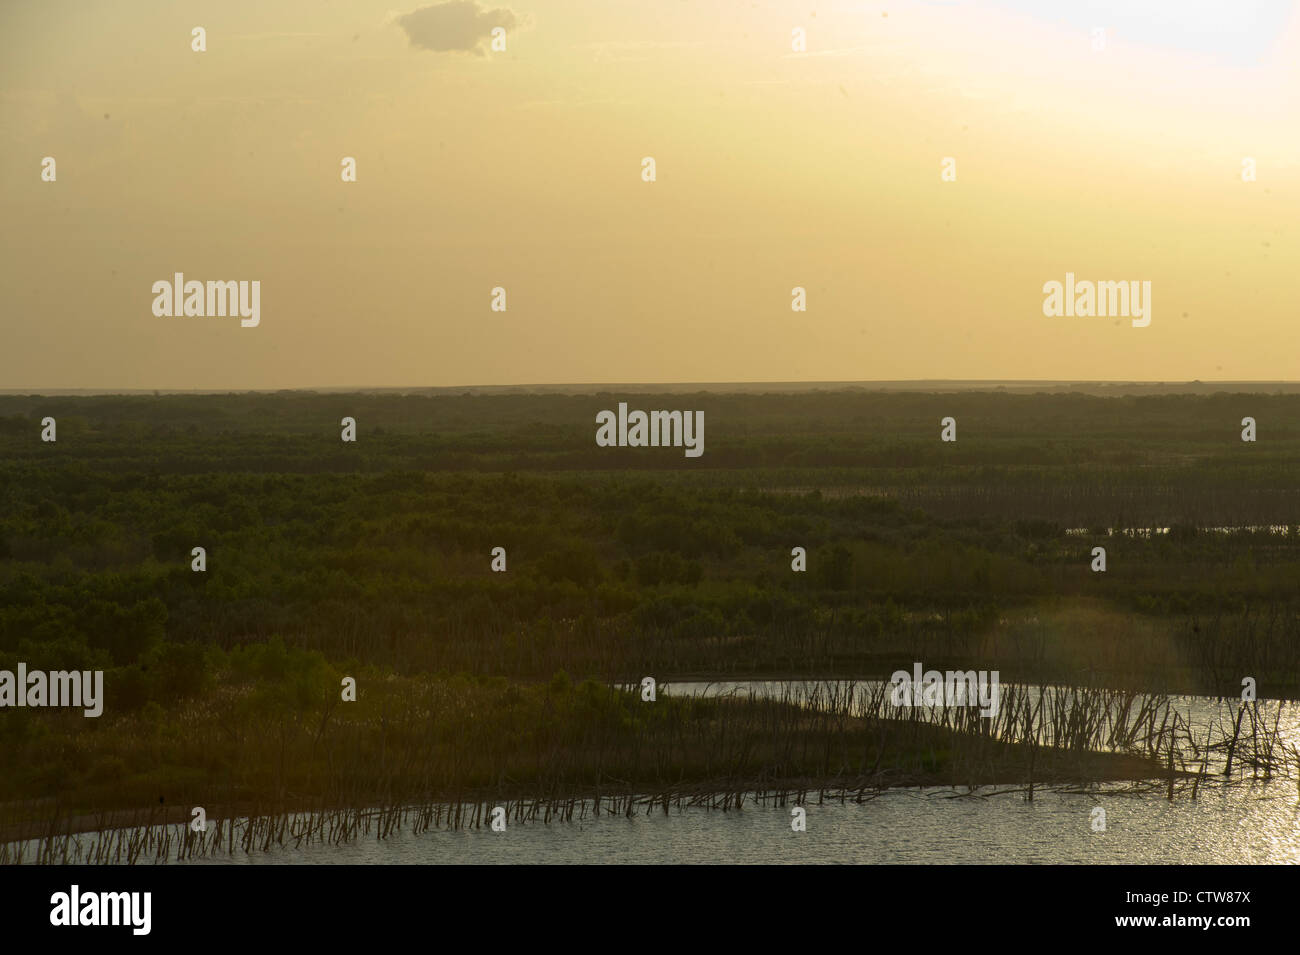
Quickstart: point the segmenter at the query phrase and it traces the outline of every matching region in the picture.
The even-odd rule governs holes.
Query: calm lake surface
[[[506,832],[433,830],[415,836],[406,831],[384,841],[364,837],[356,843],[201,860],[184,864],[499,864],[596,863],[692,864],[696,863],[1123,864],[1300,863],[1300,789],[1293,780],[1202,785],[1198,799],[1117,792],[1121,787],[1106,787],[1101,794],[1038,792],[1031,803],[1020,792],[968,797],[965,789],[935,788],[890,790],[860,804],[808,800],[806,832],[792,832],[790,807],[747,803],[742,811],[687,809],[625,817],[606,814],[566,823],[511,823]],[[816,684],[755,681],[663,685],[662,691],[676,694],[759,693],[776,695]],[[1179,697],[1178,708],[1196,727],[1225,717],[1232,706],[1205,698]],[[1279,724],[1291,741],[1300,740],[1300,706],[1284,706]],[[1104,808],[1106,831],[1093,831],[1093,809]]]
[[[569,823],[511,825],[504,833],[429,831],[415,837],[406,832],[382,841],[372,839],[341,847],[323,846],[191,862],[183,864],[338,864],[833,863],[938,863],[942,864],[1141,863],[1300,863],[1300,814],[1295,783],[1273,783],[1227,790],[1203,789],[1195,802],[1184,799],[1171,804],[1156,796],[1096,796],[1038,793],[1032,803],[1015,794],[976,798],[953,798],[951,789],[895,790],[862,804],[808,804],[806,832],[791,832],[788,808],[746,806],[742,812],[693,809],[628,818],[605,815]],[[1107,831],[1092,832],[1090,820],[1094,805],[1107,809]]]

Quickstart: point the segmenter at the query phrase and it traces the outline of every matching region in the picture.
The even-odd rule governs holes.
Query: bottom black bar
[[[721,932],[732,938],[771,930],[777,922],[829,933],[839,929],[914,935],[921,926],[955,945],[990,931],[1005,939],[1040,929],[1068,939],[1123,938],[1180,941],[1193,934],[1229,944],[1281,933],[1294,926],[1296,872],[1285,866],[876,866],[852,875],[827,867],[788,875],[729,866],[725,878],[698,867],[625,866],[629,871],[538,876],[536,867],[484,867],[370,866],[184,865],[151,867],[29,866],[0,868],[0,910],[6,943],[24,938],[136,945],[185,942],[229,935],[271,944],[374,942],[399,926],[454,926],[462,943],[480,935],[496,943],[513,931],[535,937],[552,929],[662,934],[674,925],[687,934]]]

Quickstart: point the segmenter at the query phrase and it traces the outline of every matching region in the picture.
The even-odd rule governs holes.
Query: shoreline
[[[889,771],[867,776],[760,778],[717,778],[668,787],[634,786],[629,788],[581,786],[557,795],[539,795],[537,790],[480,790],[458,794],[431,794],[424,799],[414,798],[391,805],[314,805],[305,799],[273,806],[265,802],[245,802],[228,809],[217,805],[206,816],[209,829],[218,824],[293,816],[356,814],[364,816],[417,813],[432,807],[481,806],[492,804],[532,805],[562,816],[562,807],[603,801],[628,807],[672,804],[707,807],[719,797],[731,798],[741,795],[786,800],[796,794],[815,794],[831,799],[872,797],[895,790],[920,789],[966,789],[975,797],[985,788],[1008,792],[1051,790],[1066,786],[1092,787],[1118,783],[1150,784],[1152,791],[1196,779],[1199,774],[1178,769],[1172,773],[1141,756],[1100,752],[1080,754],[1040,747],[1035,755],[1046,763],[1036,767],[1032,779],[993,769],[958,780],[952,773]],[[189,808],[172,806],[83,812],[67,816],[0,824],[0,847],[31,841],[190,823],[192,816]]]
[[[670,687],[675,684],[753,683],[759,682],[824,684],[829,683],[888,683],[890,675],[815,676],[782,674],[772,675],[751,672],[745,675],[720,675],[713,674],[680,676],[660,679],[658,687]],[[1109,692],[1130,692],[1156,696],[1199,698],[1207,700],[1241,702],[1239,693],[1217,695],[1201,691],[1178,689],[1157,689],[1108,683],[1077,683],[1054,679],[1046,680],[1018,678],[1014,681],[1002,680],[1003,684],[1009,685],[1013,682],[1019,685],[1058,689],[1102,690]],[[1254,702],[1300,702],[1300,683],[1283,685],[1283,692],[1259,693]],[[926,664],[926,668],[942,671],[980,669],[976,667],[952,667]],[[621,687],[632,685],[613,681],[611,685]]]

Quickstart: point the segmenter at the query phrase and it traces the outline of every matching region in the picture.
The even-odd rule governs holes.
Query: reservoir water
[[[1193,800],[1185,792],[1168,800],[1162,786],[1136,793],[1130,784],[1036,790],[1032,802],[1016,787],[897,788],[843,801],[810,793],[805,803],[806,830],[792,831],[792,806],[747,799],[740,810],[644,807],[631,817],[606,811],[594,816],[589,804],[569,822],[510,822],[505,831],[430,829],[417,835],[406,828],[382,840],[363,834],[355,842],[221,854],[181,863],[199,865],[294,864],[803,863],[1008,864],[1300,864],[1300,791],[1293,768],[1285,778],[1224,780],[1213,764]],[[741,693],[781,697],[808,705],[845,690],[866,701],[880,682],[752,681],[663,684],[661,692],[682,695]],[[1195,736],[1232,722],[1236,701],[1176,696],[1171,704]],[[1260,713],[1288,747],[1300,741],[1300,704],[1260,701]],[[1049,705],[1060,705],[1070,688],[1034,688]],[[35,843],[27,843],[25,858],[35,856]],[[1104,810],[1104,828],[1098,826],[1098,809]]]
[[[968,794],[965,788],[893,789],[860,802],[833,800],[820,805],[814,793],[806,803],[806,832],[792,832],[790,807],[747,802],[741,811],[656,809],[630,818],[606,813],[568,822],[510,824],[505,832],[431,830],[415,836],[405,831],[382,841],[364,837],[354,844],[212,858],[189,864],[487,864],[610,863],[685,864],[703,863],[1110,864],[1300,863],[1300,789],[1293,778],[1226,783],[1210,778],[1200,788],[1195,801],[1182,794],[1171,802],[1160,793],[1133,794],[1120,785],[1103,787],[1099,793],[1039,791],[1031,802],[1018,792]],[[748,692],[775,695],[817,686],[809,683],[753,682],[665,684],[665,692],[681,694]],[[1232,712],[1231,704],[1204,698],[1180,697],[1176,705],[1195,730]],[[1278,727],[1290,742],[1300,741],[1300,707],[1289,703],[1281,708]],[[1094,829],[1097,807],[1105,810],[1105,831]]]

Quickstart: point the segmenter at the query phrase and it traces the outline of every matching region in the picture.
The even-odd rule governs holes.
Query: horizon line
[[[975,388],[1075,387],[1108,388],[1194,387],[1198,388],[1232,386],[1300,388],[1300,381],[1268,379],[1127,380],[1119,379],[1009,379],[993,378],[941,379],[914,378],[910,379],[625,382],[610,381],[547,383],[426,385],[321,385],[280,388],[268,387],[232,388],[192,388],[188,389],[145,387],[125,388],[95,387],[0,388],[0,396],[41,396],[188,395],[273,394],[285,393],[464,392],[512,392],[535,393],[575,390],[582,392],[647,389],[654,391],[714,391],[728,388],[749,391],[766,388],[779,388],[786,391],[838,389],[894,390],[921,387],[929,389],[948,387]]]

